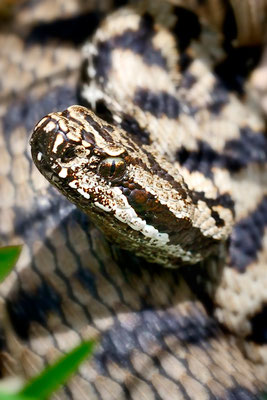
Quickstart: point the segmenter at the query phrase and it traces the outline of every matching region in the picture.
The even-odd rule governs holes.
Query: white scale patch
[[[56,124],[52,121],[51,121],[44,127],[44,131],[48,133],[49,132],[56,128]]]
[[[134,209],[130,205],[127,199],[119,188],[115,187],[110,189],[111,192],[110,197],[114,199],[112,207],[104,207],[110,211],[114,210],[114,216],[120,221],[127,224],[133,229],[141,232],[145,236],[151,239],[151,243],[156,246],[160,246],[165,244],[169,241],[169,237],[167,233],[161,233],[155,228],[151,225],[147,224],[145,220],[141,219],[136,213]],[[99,203],[95,203],[98,207],[103,209],[102,205],[99,207]]]
[[[68,128],[65,121],[62,119],[59,121],[59,126],[62,131],[66,133],[68,132]]]
[[[127,198],[123,195],[121,190],[117,187],[106,189],[87,177],[83,177],[83,181],[74,180],[69,183],[69,186],[76,189],[81,195],[89,200],[90,196],[87,190],[94,190],[95,194],[98,198],[108,198],[107,205],[95,200],[94,205],[107,212],[114,212],[114,216],[120,221],[128,225],[133,229],[142,233],[146,237],[150,239],[150,245],[157,247],[167,244],[169,241],[169,237],[167,233],[162,233],[152,226],[148,224],[136,214],[135,210],[129,205]]]
[[[87,199],[91,198],[90,197],[89,193],[88,193],[81,188],[77,188],[77,191],[81,194],[83,194],[81,195]]]
[[[90,85],[84,85],[82,89],[82,97],[88,100],[92,107],[92,109],[95,109],[96,108],[96,104],[98,100],[102,100],[103,98],[103,92],[99,89],[97,84],[93,81]]]
[[[54,145],[52,150],[55,154],[57,151],[58,146],[64,142],[64,139],[61,134],[58,134],[56,137],[55,142],[54,140]]]
[[[96,201],[96,202],[93,203],[99,208],[105,211],[106,212],[110,212],[111,210],[109,206],[106,206]]]
[[[44,117],[44,119],[43,117],[35,127],[34,131],[36,131],[47,119],[47,117]]]
[[[82,48],[83,56],[84,58],[88,58],[89,62],[88,63],[87,72],[88,76],[91,80],[95,77],[96,73],[96,71],[91,60],[94,59],[92,58],[98,54],[96,47],[91,43],[89,42]]]
[[[69,185],[71,188],[75,188],[75,190],[78,186],[78,181],[76,180],[74,180],[70,182]]]
[[[58,177],[65,178],[66,178],[68,174],[68,169],[63,167],[62,166],[61,170],[58,175],[60,176]]]

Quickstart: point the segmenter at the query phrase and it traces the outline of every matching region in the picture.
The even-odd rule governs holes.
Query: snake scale
[[[23,251],[16,268],[0,287],[1,309],[1,377],[14,376],[30,377],[83,339],[97,338],[99,343],[93,359],[84,363],[77,374],[53,398],[60,399],[257,399],[267,380],[266,329],[267,277],[266,222],[267,206],[265,122],[256,98],[250,94],[247,78],[260,59],[264,24],[249,18],[244,30],[245,3],[237,9],[237,2],[189,1],[185,9],[183,2],[138,2],[132,7],[121,2],[43,1],[22,1],[12,17],[2,23],[0,34],[1,72],[0,117],[0,192],[1,244],[23,243]],[[29,140],[36,123],[31,143],[33,161],[47,180],[42,177],[32,161]],[[245,47],[232,47],[235,38]],[[80,52],[80,45],[92,34],[91,38]],[[65,196],[60,195],[48,181],[58,188]],[[258,1],[258,6],[266,9],[266,3]]]

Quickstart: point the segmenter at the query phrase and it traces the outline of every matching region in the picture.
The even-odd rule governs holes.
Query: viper
[[[25,375],[31,374],[24,359],[26,353],[35,369],[49,359],[83,338],[99,337],[100,346],[91,365],[85,368],[61,394],[60,398],[81,398],[79,392],[102,398],[135,398],[138,394],[142,398],[237,398],[257,395],[266,378],[266,249],[264,235],[266,223],[266,170],[267,148],[264,119],[259,106],[245,86],[247,75],[260,58],[260,48],[242,50],[231,48],[232,38],[215,30],[211,23],[200,22],[197,16],[185,9],[160,2],[141,2],[120,9],[107,16],[83,48],[80,78],[65,76],[59,84],[55,76],[55,88],[46,90],[49,81],[40,82],[37,92],[39,119],[31,139],[32,159],[44,177],[83,212],[78,212],[46,184],[32,166],[29,188],[37,205],[30,207],[13,206],[15,230],[26,242],[23,265],[18,265],[20,287],[16,288],[14,274],[3,286],[6,307],[4,327],[7,333],[3,352],[8,359],[13,354],[21,360],[17,370]],[[42,30],[35,27],[27,36],[27,51],[33,52],[35,39]],[[8,116],[3,119],[6,129],[10,123],[15,137],[20,138],[22,128]],[[80,81],[76,101],[70,101],[67,87],[74,87]],[[18,115],[31,115],[36,100],[32,100],[30,111],[16,104]],[[59,112],[57,100],[49,111],[49,96],[67,104]],[[16,141],[10,140],[7,153],[16,154]],[[23,193],[17,197],[10,189],[13,203],[20,203]],[[94,226],[98,227],[112,244],[111,251],[108,244]],[[13,171],[12,179],[16,182],[21,173]],[[56,46],[47,36],[45,46]],[[44,109],[51,113],[41,119]],[[25,218],[33,222],[27,227]]]

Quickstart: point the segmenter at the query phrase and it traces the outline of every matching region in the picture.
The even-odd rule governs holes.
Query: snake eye
[[[125,161],[121,158],[117,157],[110,157],[105,159],[99,164],[98,169],[98,174],[105,178],[106,179],[111,181],[115,181],[120,180],[123,176],[126,170],[126,165]]]

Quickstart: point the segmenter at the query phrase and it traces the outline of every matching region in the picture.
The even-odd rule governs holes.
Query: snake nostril
[[[64,152],[61,157],[61,161],[64,163],[71,161],[76,155],[76,146],[74,145],[72,145],[68,147],[67,148]]]

